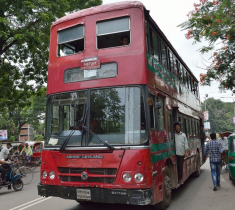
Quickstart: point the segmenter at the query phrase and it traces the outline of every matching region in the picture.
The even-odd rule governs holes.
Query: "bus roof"
[[[124,9],[136,7],[137,8],[144,9],[144,5],[141,2],[137,1],[125,1],[123,2],[119,2],[102,5],[85,9],[81,10],[71,14],[65,16],[59,19],[53,23],[52,27],[63,22],[64,22],[81,17],[99,13],[107,12],[111,11]]]

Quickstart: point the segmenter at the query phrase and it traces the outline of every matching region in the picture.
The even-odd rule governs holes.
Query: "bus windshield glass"
[[[104,146],[97,138],[97,136],[111,145],[137,145],[142,144],[146,141],[147,137],[144,103],[142,90],[138,87],[122,87],[120,88],[111,88],[90,90],[58,94],[51,96],[48,101],[47,120],[47,146],[60,146],[70,136],[67,146]],[[92,133],[84,130],[83,137],[82,134],[82,124],[78,125],[76,123],[84,117],[82,116],[86,116],[85,125]]]

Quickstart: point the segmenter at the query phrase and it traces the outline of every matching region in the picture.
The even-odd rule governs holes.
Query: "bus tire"
[[[200,156],[198,152],[197,153],[197,157],[196,162],[197,160],[196,165],[196,171],[192,174],[196,177],[199,177],[200,175]]]
[[[165,166],[164,177],[164,183],[163,196],[163,200],[160,202],[156,204],[155,203],[155,208],[160,210],[164,210],[167,209],[167,208],[170,204],[171,200],[172,186],[172,181],[170,177],[171,177],[170,175],[170,171],[168,166]]]

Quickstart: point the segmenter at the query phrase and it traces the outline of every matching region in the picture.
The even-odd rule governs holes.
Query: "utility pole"
[[[205,94],[205,112],[206,110],[206,100],[208,96],[208,94]]]

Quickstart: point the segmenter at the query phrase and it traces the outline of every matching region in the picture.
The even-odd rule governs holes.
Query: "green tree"
[[[224,102],[220,101],[222,100],[212,98],[208,98],[206,101],[201,104],[202,106],[202,110],[204,113],[205,109],[205,102],[206,104],[207,111],[209,111],[209,118],[208,122],[210,122],[211,129],[209,131],[220,132],[228,130],[231,131],[235,130],[235,124],[233,123],[234,109],[234,103]]]
[[[9,113],[9,118],[11,118],[14,122],[18,129],[17,132],[17,137],[19,136],[22,126],[27,123],[28,124],[32,125],[33,128],[41,134],[44,133],[44,124],[45,126],[44,120],[45,116],[46,108],[46,87],[44,87],[37,91],[37,95],[33,95],[29,100],[30,104],[26,107],[22,108],[11,109]],[[43,122],[40,123],[40,121],[44,121]]]
[[[203,46],[200,50],[201,53],[212,51],[211,64],[206,67],[205,66],[206,74],[200,74],[201,85],[210,85],[211,80],[218,80],[220,83],[220,88],[225,89],[229,89],[235,91],[235,24],[235,0],[198,0],[201,1],[197,4],[194,4],[195,9],[188,14],[189,20],[185,22],[180,25],[183,30],[187,30],[186,38],[189,39],[193,38],[195,40],[194,44],[203,40],[209,41],[207,46]]]
[[[41,88],[47,81],[47,66],[49,45],[50,27],[55,20],[69,13],[86,8],[102,4],[102,0],[26,0],[0,0],[0,57],[1,61],[0,68],[0,90],[5,89],[0,94],[0,111],[6,111],[6,106],[17,107],[21,108],[28,104],[27,98],[35,91]]]

